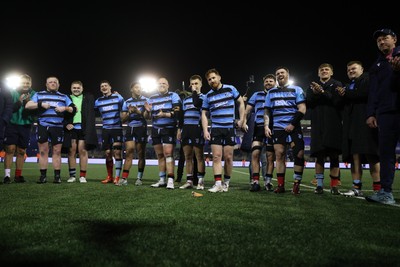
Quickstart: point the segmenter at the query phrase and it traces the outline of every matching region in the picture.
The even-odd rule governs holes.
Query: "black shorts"
[[[234,128],[212,128],[211,131],[211,139],[209,143],[211,146],[212,144],[225,146],[227,145],[232,146],[236,145],[236,132]]]
[[[183,146],[187,145],[194,146],[204,146],[204,140],[202,128],[200,125],[184,125],[182,129],[181,136],[181,145]]]
[[[267,143],[266,147],[265,148],[267,149],[264,149],[268,152],[275,152],[272,142],[272,138],[268,138],[268,140],[271,140],[271,143]]]
[[[38,143],[42,144],[46,142],[50,142],[53,146],[57,144],[61,144],[63,143],[64,135],[64,129],[61,127],[54,127],[38,125],[37,132],[37,139]]]
[[[256,141],[261,142],[264,144],[268,143],[267,142],[267,136],[266,138],[265,133],[264,126],[258,126],[254,128],[253,138],[252,141]]]
[[[283,145],[290,144],[293,142],[295,147],[296,147],[300,150],[304,150],[304,142],[302,130],[300,128],[296,128],[290,133],[289,133],[284,130],[274,130],[273,136],[273,140],[274,144],[281,144]]]
[[[146,144],[148,139],[147,128],[146,124],[145,126],[137,127],[127,127],[124,139],[125,139],[125,142],[132,141],[136,142],[137,143],[141,143]]]
[[[151,132],[152,142],[153,145],[162,144],[176,144],[176,128],[172,128],[158,129],[153,127]]]
[[[85,135],[82,129],[73,129],[70,131],[71,137],[71,139],[80,140],[85,140]]]
[[[258,126],[254,128],[253,141],[256,141],[260,142],[264,145],[266,145],[266,151],[273,152],[274,152],[273,143],[273,139],[271,138],[267,138],[265,135],[265,131],[264,126]]]
[[[4,144],[7,145],[15,145],[19,147],[20,148],[26,149],[28,147],[30,138],[31,129],[32,125],[31,124],[25,125],[10,124],[6,126],[5,133]]]
[[[103,150],[107,150],[112,149],[112,145],[115,143],[119,142],[122,143],[123,141],[123,134],[122,129],[102,129],[102,148]]]

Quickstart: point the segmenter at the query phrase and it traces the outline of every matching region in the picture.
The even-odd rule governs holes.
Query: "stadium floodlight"
[[[157,88],[157,81],[155,77],[148,76],[144,76],[140,78],[138,80],[141,85],[142,89],[143,92],[147,94],[151,94],[155,92]]]
[[[21,78],[20,80],[21,75],[17,74],[12,74],[8,76],[7,76],[5,80],[5,83],[6,87],[10,88],[14,90],[18,88],[19,87],[21,83]]]
[[[288,83],[290,84],[288,85],[293,85],[294,84],[294,80],[293,79],[289,79]]]

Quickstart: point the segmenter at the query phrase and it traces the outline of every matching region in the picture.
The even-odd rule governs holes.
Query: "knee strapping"
[[[254,146],[253,148],[252,146],[251,152],[255,151],[256,150],[262,151],[260,150],[262,150],[262,146]]]
[[[294,165],[300,166],[304,166],[304,158],[300,158],[296,156],[294,158]]]
[[[274,152],[274,147],[272,146],[266,146],[266,151],[269,152]]]
[[[303,154],[305,154],[301,152],[305,150],[301,149],[300,149],[298,145],[296,145],[292,148],[292,152],[294,157],[298,157],[299,153]]]
[[[167,157],[166,158],[166,163],[170,163],[173,162],[173,157],[169,156]]]
[[[115,150],[122,150],[122,146],[121,145],[117,145],[112,147],[114,151]]]

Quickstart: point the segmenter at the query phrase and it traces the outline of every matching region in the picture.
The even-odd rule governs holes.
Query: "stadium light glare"
[[[11,74],[5,78],[5,83],[6,87],[10,88],[14,90],[18,88],[19,87],[21,83],[21,78],[20,80],[21,75],[17,74]]]
[[[144,76],[140,78],[138,80],[141,85],[142,89],[144,93],[151,94],[155,92],[157,88],[157,81],[155,77],[148,76]]]

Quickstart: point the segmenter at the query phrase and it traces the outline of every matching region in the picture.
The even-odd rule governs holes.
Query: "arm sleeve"
[[[200,98],[200,95],[196,93],[194,93],[192,94],[193,98],[193,103],[196,108],[201,108],[202,106],[202,98]]]

